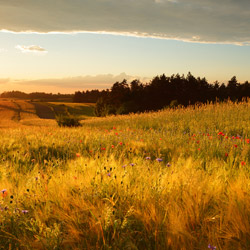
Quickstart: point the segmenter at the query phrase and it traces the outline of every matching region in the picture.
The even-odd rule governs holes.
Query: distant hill
[[[0,98],[0,127],[16,127],[24,125],[28,125],[47,126],[56,125],[55,118],[56,116],[65,115],[72,115],[77,118],[81,120],[95,116],[94,110],[95,108],[95,104],[91,104],[85,103],[80,104],[67,102],[58,102],[34,101],[29,99],[7,98]]]
[[[34,101],[51,101],[51,102],[55,101],[68,102],[72,102],[74,95],[75,94],[59,94],[61,93],[56,94],[40,92],[36,92],[30,93],[29,94],[19,91],[10,91],[8,92],[2,92],[4,93],[0,94],[0,98],[15,98],[27,100],[27,99],[31,99]]]

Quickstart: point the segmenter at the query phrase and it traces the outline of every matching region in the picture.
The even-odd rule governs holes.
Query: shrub
[[[61,127],[77,127],[81,126],[80,121],[80,119],[72,116],[62,115],[56,117],[57,124]]]

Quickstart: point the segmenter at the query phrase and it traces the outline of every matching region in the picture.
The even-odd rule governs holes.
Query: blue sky
[[[213,0],[205,0],[202,5],[197,0],[181,0],[177,1],[157,0],[142,0],[143,5],[131,0],[116,1],[110,0],[72,0],[69,7],[69,1],[59,0],[56,5],[47,0],[41,1],[34,1],[24,0],[21,5],[19,1],[8,2],[0,0],[1,13],[0,28],[0,92],[13,89],[27,92],[36,91],[71,93],[77,90],[100,88],[109,88],[115,82],[125,78],[129,80],[139,78],[143,81],[149,81],[153,77],[163,73],[170,75],[178,73],[186,75],[189,71],[195,76],[206,77],[209,82],[219,81],[226,82],[235,74],[240,82],[250,79],[250,39],[249,24],[250,4],[246,1],[223,0],[220,4]],[[213,13],[215,20],[211,21],[211,13]],[[241,11],[238,17],[236,11]],[[232,21],[236,16],[238,21]]]

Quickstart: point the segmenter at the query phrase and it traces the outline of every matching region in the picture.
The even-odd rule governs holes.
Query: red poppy
[[[80,153],[76,153],[76,156],[79,157],[81,156]]]
[[[243,166],[247,164],[246,163],[245,161],[241,161],[241,165]]]
[[[6,197],[8,192],[7,193],[7,189],[4,189],[0,191],[1,193],[1,195],[3,198]]]

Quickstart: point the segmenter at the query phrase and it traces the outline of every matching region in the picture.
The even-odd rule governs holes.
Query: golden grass
[[[249,102],[235,104],[230,103],[175,110],[165,110],[160,112],[137,115],[132,115],[86,120],[81,128],[34,127],[23,127],[15,129],[4,129],[0,147],[0,190],[7,189],[7,195],[1,191],[0,236],[0,244],[3,249],[13,248],[28,249],[208,249],[209,244],[220,249],[250,249],[250,189],[249,174],[250,152],[249,133],[250,109]]]

